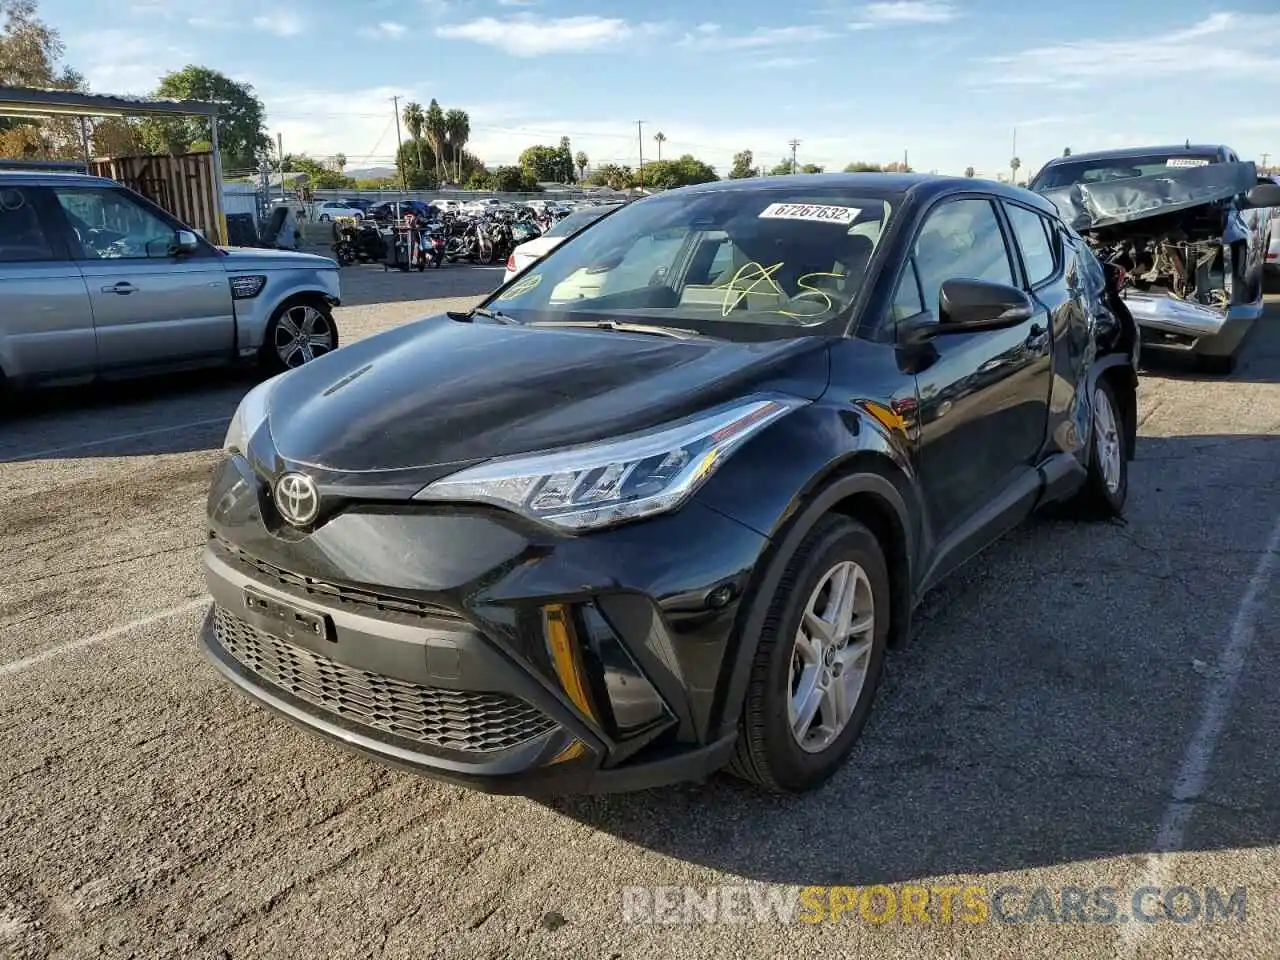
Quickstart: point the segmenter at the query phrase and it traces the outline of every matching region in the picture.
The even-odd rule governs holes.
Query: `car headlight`
[[[479,502],[507,508],[539,522],[571,532],[595,529],[672,510],[684,503],[737,447],[772,422],[807,402],[794,397],[770,396],[741,400],[662,427],[607,441],[551,451],[496,459],[461,471],[430,484],[416,495],[417,500]]]
[[[262,382],[249,391],[242,399],[230,423],[224,440],[223,449],[226,454],[236,453],[246,455],[249,441],[267,418],[268,412],[267,404],[270,394],[283,373]]]

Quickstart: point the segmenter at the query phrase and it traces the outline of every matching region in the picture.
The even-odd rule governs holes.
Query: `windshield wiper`
[[[703,336],[699,332],[680,328],[656,325],[629,323],[610,320],[599,320],[597,321],[539,321],[528,324],[537,327],[559,327],[586,328],[664,336],[681,339],[688,339]]]
[[[472,322],[476,316],[504,324],[518,324],[518,321],[499,311],[494,311],[481,307],[477,307],[469,311],[447,311],[446,315],[455,321],[464,322]]]

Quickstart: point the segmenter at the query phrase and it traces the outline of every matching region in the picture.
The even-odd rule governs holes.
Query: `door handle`
[[[113,293],[121,295],[127,295],[137,291],[137,287],[126,281],[122,281],[112,285],[101,287],[102,293]]]

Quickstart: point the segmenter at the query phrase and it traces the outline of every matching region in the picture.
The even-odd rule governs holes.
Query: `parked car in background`
[[[544,256],[570,236],[590,225],[622,205],[621,203],[608,206],[595,207],[574,213],[557,222],[541,235],[518,246],[514,249],[507,261],[504,281],[510,281],[513,277]]]
[[[366,211],[373,205],[373,201],[366,198],[344,198],[338,201],[341,205],[351,208],[361,210],[362,212]]]
[[[343,202],[333,201],[323,201],[314,204],[314,216],[317,221],[326,222],[340,218],[363,219],[365,211],[357,207],[349,206]]]
[[[0,172],[0,387],[11,389],[137,376],[162,371],[257,360],[270,373],[298,366],[338,347],[338,332],[331,309],[341,301],[338,267],[330,258],[277,250],[215,247],[156,205],[111,180],[81,175]]]
[[[1280,185],[1258,176],[1253,162],[1243,162],[1228,146],[1186,144],[1182,146],[1130,148],[1058,158],[1049,162],[1030,183],[1030,189],[1050,199],[1073,227],[1085,235],[1101,259],[1124,269],[1123,297],[1142,329],[1143,345],[1153,350],[1190,354],[1207,372],[1228,373],[1233,369],[1243,339],[1263,312],[1264,268],[1271,230],[1271,208],[1280,205]]]
[[[471,311],[446,314],[372,336],[252,390],[231,422],[209,494],[205,569],[212,601],[200,645],[230,683],[299,724],[344,745],[435,777],[501,792],[559,793],[635,789],[706,776],[724,765],[768,791],[799,792],[818,786],[844,763],[869,715],[889,645],[910,634],[912,613],[926,591],[1042,505],[1057,503],[1093,519],[1123,512],[1136,427],[1136,326],[1089,246],[1033,193],[984,181],[888,174],[832,174],[721,181],[667,192],[627,206],[575,235]],[[583,272],[607,277],[598,294],[559,304],[556,291]],[[255,750],[253,737],[229,727],[215,733]]]
[[[433,207],[422,201],[409,200],[411,201],[387,201],[370,207],[366,213],[366,217],[383,223],[400,222],[409,213],[421,219],[431,219],[437,215]]]

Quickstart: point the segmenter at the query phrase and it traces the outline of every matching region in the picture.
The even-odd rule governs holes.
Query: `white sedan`
[[[588,208],[573,213],[557,222],[543,234],[516,247],[507,261],[504,282],[508,281],[545,256],[566,239],[622,205],[617,203]]]
[[[315,205],[315,218],[321,222],[325,222],[340,218],[346,218],[363,219],[363,213],[360,209],[346,206],[338,202],[320,202]]]

